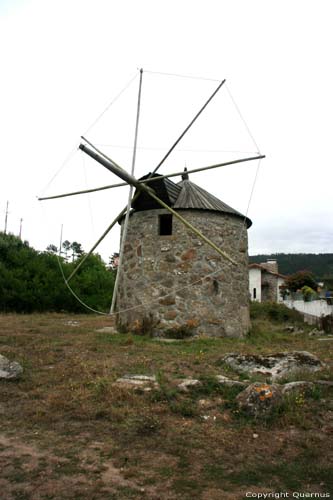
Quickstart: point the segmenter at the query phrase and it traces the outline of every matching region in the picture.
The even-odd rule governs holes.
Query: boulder
[[[9,379],[13,380],[19,378],[23,371],[22,367],[19,363],[14,361],[10,362],[5,356],[1,355],[0,356],[0,378],[3,379]]]
[[[253,383],[240,393],[238,395],[236,399],[238,406],[243,412],[255,418],[268,416],[274,412],[282,402],[282,393],[281,386],[275,384]]]
[[[227,365],[239,373],[245,373],[249,375],[263,375],[274,381],[298,372],[312,372],[320,370],[324,367],[323,363],[314,355],[306,351],[295,351],[291,352],[283,352],[267,355],[242,354],[232,353],[227,354],[222,360]]]

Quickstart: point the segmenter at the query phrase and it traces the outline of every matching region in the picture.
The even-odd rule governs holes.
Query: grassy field
[[[245,499],[247,492],[332,492],[332,422],[333,406],[328,387],[321,385],[309,394],[290,400],[284,411],[265,421],[254,421],[239,414],[235,403],[236,389],[224,388],[215,383],[214,376],[220,374],[236,377],[220,360],[227,352],[260,353],[293,350],[306,350],[318,356],[328,366],[321,374],[311,378],[332,380],[332,342],[308,336],[308,330],[298,335],[282,332],[286,322],[278,318],[273,322],[256,315],[251,335],[242,340],[226,339],[203,339],[163,343],[147,337],[128,334],[111,335],[97,330],[112,323],[105,317],[47,314],[41,315],[0,315],[0,353],[23,364],[24,372],[19,381],[0,381],[1,398],[0,403],[0,498],[5,500],[74,499],[98,500],[125,499],[187,499],[218,500]],[[115,386],[116,379],[126,374],[156,375],[160,386],[149,392],[131,390]],[[183,377],[193,377],[202,380],[202,386],[184,394],[176,390],[177,384]]]

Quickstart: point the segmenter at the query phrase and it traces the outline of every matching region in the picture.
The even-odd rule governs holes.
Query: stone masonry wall
[[[262,274],[262,282],[261,301],[264,302],[268,301],[271,302],[275,302],[278,300],[277,291],[277,284],[278,278],[276,275],[263,271]]]
[[[194,210],[179,210],[179,213],[228,254],[236,260],[237,266],[231,264],[201,240],[173,216],[173,235],[163,236],[158,235],[159,214],[169,213],[162,209],[133,213],[129,219],[128,234],[119,282],[119,290],[117,302],[118,324],[132,329],[150,315],[154,318],[154,335],[163,336],[168,329],[175,329],[186,325],[193,328],[193,334],[202,334],[221,337],[239,337],[244,335],[249,327],[248,259],[247,248],[247,231],[241,218],[217,212]],[[206,276],[215,271],[219,271],[211,277]]]

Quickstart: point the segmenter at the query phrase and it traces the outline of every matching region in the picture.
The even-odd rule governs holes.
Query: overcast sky
[[[281,0],[277,2],[266,0],[212,0],[198,1],[122,0],[0,0],[0,35],[1,57],[0,103],[1,176],[0,191],[0,230],[4,229],[6,204],[9,200],[8,231],[18,235],[22,217],[22,238],[41,251],[50,243],[58,244],[62,224],[64,239],[78,240],[87,251],[127,202],[127,188],[53,201],[39,202],[36,197],[95,187],[116,182],[115,177],[77,150],[81,135],[85,135],[126,169],[130,171],[138,86],[138,67],[144,69],[136,174],[137,178],[152,170],[221,80],[226,78],[226,84],[159,172],[163,173],[204,166],[247,156],[259,151],[268,157],[261,162],[256,183],[257,161],[190,176],[192,180],[241,212],[247,213],[254,223],[249,232],[249,253],[298,252],[332,253],[332,145],[333,87],[332,57],[333,37],[331,0]],[[119,232],[116,228],[99,249],[105,259],[118,249]],[[197,79],[156,74],[167,73],[201,77]],[[128,88],[109,106],[136,74]]]

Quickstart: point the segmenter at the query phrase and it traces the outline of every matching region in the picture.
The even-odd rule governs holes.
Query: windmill
[[[176,300],[185,302],[178,293],[194,284],[191,276],[197,276],[198,270],[187,262],[187,266],[181,260],[192,260],[196,253],[202,254],[202,248],[209,248],[213,255],[212,259],[225,262],[229,267],[227,272],[237,281],[240,267],[239,254],[242,261],[242,268],[247,273],[247,261],[236,251],[228,252],[205,231],[205,223],[208,219],[208,211],[221,214],[228,223],[227,232],[234,232],[242,227],[245,221],[249,228],[251,221],[189,181],[189,174],[218,168],[228,165],[262,159],[264,156],[259,154],[249,157],[194,169],[184,172],[180,171],[165,175],[156,173],[216,95],[224,84],[225,80],[221,81],[217,87],[156,166],[152,172],[140,179],[134,177],[140,111],[143,70],[141,68],[138,95],[135,132],[131,172],[129,173],[83,136],[79,149],[120,178],[123,182],[99,188],[62,194],[38,199],[42,200],[58,198],[126,185],[130,187],[127,206],[118,214],[90,250],[80,261],[66,281],[67,285],[80,268],[114,226],[119,222],[122,226],[119,264],[110,313],[117,313],[120,323],[129,325],[143,320],[153,300],[157,300],[160,307],[166,306],[168,315],[164,313],[164,318],[169,317],[169,325],[175,327],[182,326],[178,319],[167,306],[173,306]],[[151,210],[155,210],[159,226],[164,224],[165,228],[159,233],[161,244],[165,244],[165,238],[172,237],[167,227],[173,219],[178,225],[178,233],[181,226],[200,247],[200,251],[193,249],[191,259],[180,256],[179,270],[171,273],[177,287],[172,287],[172,291],[161,292],[159,288],[150,298],[146,296],[147,282],[141,284],[141,299],[137,295],[134,301],[128,301],[125,296],[133,295],[132,291],[127,294],[124,282],[124,274],[126,266],[126,246],[129,247],[128,229],[132,227],[130,220],[133,210],[142,211],[142,203],[147,214]],[[235,327],[237,316],[230,319],[227,309],[223,312],[221,321],[213,318],[209,321],[218,325],[210,328],[214,335],[219,331],[221,335],[238,336],[243,334],[248,324],[247,279],[243,280],[240,318],[241,328]],[[221,287],[220,283],[225,279],[222,275],[214,277],[221,269],[213,269],[208,266],[198,281],[211,280],[213,298],[212,303],[215,308],[225,295],[227,283]],[[198,228],[195,223],[196,219],[192,221],[188,211],[184,214],[184,209],[205,212],[204,220]],[[137,263],[154,260],[154,256],[148,256],[149,252],[142,258],[142,245],[138,245],[136,251]],[[176,192],[180,195],[182,190],[181,198],[186,198],[191,201],[188,207],[184,202],[177,205]],[[181,187],[173,183],[170,179],[181,175],[183,184]],[[202,326],[200,319],[195,317],[193,324],[200,334]],[[192,316],[191,311],[187,311],[183,319],[188,325]],[[192,300],[189,307],[201,308],[198,300]],[[160,330],[167,324],[159,320],[156,324]],[[211,309],[203,308],[203,314],[211,315]],[[183,275],[187,267],[187,282],[184,284]],[[161,273],[155,273],[154,277],[161,277]],[[130,281],[135,283],[133,272]],[[228,329],[228,323],[235,325]],[[232,295],[237,295],[236,287]],[[246,241],[246,259],[247,257],[247,239]],[[236,309],[231,303],[231,310]],[[200,198],[199,205],[196,198]],[[146,236],[142,234],[141,239]]]

